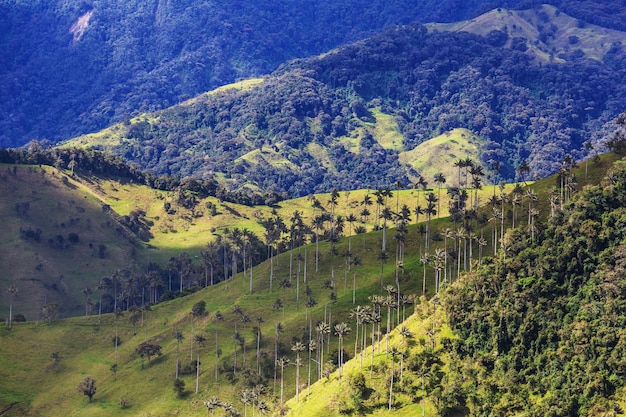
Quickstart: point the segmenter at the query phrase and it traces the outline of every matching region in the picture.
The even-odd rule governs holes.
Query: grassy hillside
[[[13,314],[24,314],[27,320],[41,319],[41,308],[48,303],[56,303],[60,307],[58,313],[62,317],[84,314],[86,302],[91,314],[98,310],[99,292],[96,288],[103,277],[109,277],[119,269],[129,269],[140,275],[151,262],[165,268],[170,259],[186,252],[195,268],[193,273],[200,277],[201,253],[209,242],[225,237],[227,230],[236,227],[249,230],[264,241],[264,229],[259,222],[274,212],[287,222],[298,210],[308,226],[321,211],[312,207],[316,199],[324,210],[331,211],[329,193],[285,201],[273,207],[263,206],[252,207],[221,201],[214,197],[203,198],[192,208],[186,208],[179,204],[177,191],[163,191],[124,181],[103,178],[42,166],[19,166],[7,165],[2,168],[0,187],[5,201],[1,208],[6,224],[0,251],[7,273],[0,278],[0,284],[7,289],[12,283],[19,289],[13,298],[4,293],[0,303],[0,310],[7,318],[10,303],[14,308]],[[361,214],[363,201],[367,193],[374,202],[376,190],[355,190],[340,193],[336,214],[345,218],[351,214],[359,220],[345,230],[344,235],[355,234],[355,226],[363,226],[370,232],[377,222],[377,204],[368,207],[371,213],[366,220]],[[392,188],[393,196],[386,202],[394,211],[406,204],[412,211],[418,204],[425,208],[425,190],[407,189],[396,190]],[[126,217],[141,213],[140,217],[144,230],[141,238],[120,222]],[[444,189],[429,188],[440,197],[441,216],[447,216],[449,197]],[[484,188],[478,195],[482,201],[487,201],[490,191]],[[85,288],[90,288],[91,294],[82,293]],[[75,235],[76,241],[70,240],[70,234]]]
[[[437,173],[443,173],[447,180],[446,185],[460,187],[459,180],[458,169],[453,165],[459,160],[464,160],[468,158],[471,160],[480,160],[479,153],[480,139],[474,135],[467,129],[455,129],[424,142],[411,151],[400,153],[399,157],[402,162],[410,165],[423,175],[426,180],[431,181]],[[462,175],[465,175],[463,168]],[[463,177],[460,181],[464,181]]]
[[[496,29],[508,34],[507,46],[511,46],[514,37],[525,39],[527,46],[540,61],[558,61],[562,62],[569,59],[568,55],[575,50],[581,51],[586,57],[600,61],[611,48],[614,42],[626,42],[626,32],[605,28],[595,25],[585,23],[557,10],[553,5],[543,5],[529,10],[509,10],[500,8],[467,21],[437,24],[428,24],[429,30],[465,31],[484,36]]]
[[[10,415],[51,416],[71,414],[76,415],[206,415],[202,400],[216,396],[241,410],[240,391],[261,381],[269,388],[262,397],[275,411],[279,406],[279,379],[274,390],[273,372],[274,330],[277,321],[285,328],[277,337],[283,345],[279,354],[295,360],[291,347],[293,340],[306,340],[310,323],[325,320],[333,324],[344,321],[353,329],[343,344],[349,358],[353,354],[356,325],[349,313],[359,305],[369,305],[368,295],[386,293],[382,288],[388,286],[395,287],[395,241],[390,240],[388,250],[391,259],[384,263],[378,258],[383,231],[341,239],[332,255],[329,242],[321,242],[319,270],[315,271],[315,244],[300,248],[301,262],[295,255],[290,275],[290,253],[285,253],[256,267],[245,276],[241,273],[229,280],[186,297],[155,305],[146,310],[128,311],[116,319],[111,315],[22,323],[1,330],[0,358],[6,365],[2,372],[0,406],[4,409],[15,402]],[[423,235],[412,225],[406,236],[405,261],[397,272],[402,294],[422,295],[422,279],[426,277],[427,296],[433,294],[434,271],[429,264],[424,276],[420,255],[423,250]],[[382,350],[374,356],[376,376],[365,383],[377,393],[368,404],[373,409],[384,409],[387,383],[384,374],[389,368],[389,360]],[[177,350],[183,367],[200,353],[199,393],[195,395],[195,374],[182,375],[188,394],[178,400],[172,389],[176,367]],[[416,336],[411,356],[418,356],[430,339],[423,326],[431,325],[427,303],[418,308],[425,322],[411,321],[406,324]],[[581,186],[587,181],[599,181],[615,157],[609,155],[589,164],[587,180],[582,165],[574,170]],[[403,391],[399,383],[397,394],[392,406],[407,415],[421,412],[420,397]],[[146,340],[161,345],[163,355],[152,359],[150,364],[135,353],[135,348]],[[544,216],[548,215],[546,191],[556,182],[554,177],[531,185],[539,196],[537,204]],[[97,389],[93,403],[76,391],[76,386],[87,374],[97,380]],[[261,328],[261,364],[263,379],[256,378],[256,332],[252,330],[255,325]],[[300,401],[319,407],[319,401],[305,401],[308,359],[301,368]],[[245,339],[246,352],[244,365],[243,346],[237,347],[237,374],[233,376],[235,345],[233,335],[236,329]],[[323,396],[331,402],[328,406],[337,411],[350,405],[342,394]],[[337,383],[332,375],[327,382],[321,382],[311,388],[312,395],[324,395]],[[294,395],[295,366],[285,368],[286,396]],[[350,245],[363,264],[348,266],[342,254]],[[348,384],[361,366],[358,360],[347,366],[342,384]],[[205,301],[208,314],[194,318],[190,313],[198,301]],[[432,221],[433,228],[443,234],[443,228],[452,226],[446,219]],[[442,237],[431,242],[431,251],[451,243]],[[337,338],[332,334],[330,351],[324,353],[328,359],[337,346]],[[220,349],[217,381],[215,375],[216,348]],[[456,280],[454,268],[446,269],[448,280]],[[393,314],[392,328],[405,313]],[[445,327],[440,327],[440,336],[453,337]],[[491,251],[491,238],[486,238],[485,255]],[[117,353],[113,341],[117,330],[120,342]],[[493,226],[491,222],[483,226],[485,238]],[[387,314],[383,307],[382,331],[386,328]],[[183,338],[179,346],[173,335],[181,331]],[[278,297],[285,308],[272,308]],[[302,415],[318,415],[315,411],[302,409]],[[411,384],[419,387],[421,381],[413,375]],[[518,224],[524,222],[524,212],[518,214]],[[392,336],[392,345],[398,345],[398,334]],[[432,410],[433,400],[426,400],[427,410]],[[123,398],[130,407],[123,408],[118,404]],[[202,335],[205,341],[196,343],[195,335]],[[270,271],[272,271],[273,289],[269,290]],[[289,407],[299,410],[300,404],[288,403]],[[232,309],[236,304],[241,308],[241,314]],[[408,316],[413,308],[409,305],[405,311]],[[245,315],[251,320],[247,323],[241,320]],[[381,343],[387,349],[384,334]],[[249,294],[250,276],[253,290]],[[475,247],[474,260],[479,259]],[[511,225],[508,215],[505,224]]]
[[[308,324],[305,320],[306,302],[305,287],[309,286],[318,304],[308,310],[313,324],[328,314],[334,320],[349,321],[348,313],[355,305],[367,303],[367,295],[381,292],[381,283],[393,285],[393,261],[384,265],[376,260],[376,246],[380,245],[380,233],[353,238],[352,245],[356,254],[364,263],[348,273],[343,257],[328,255],[328,242],[321,245],[322,260],[319,271],[315,272],[313,247],[302,248],[307,252],[307,281],[305,285],[303,267],[292,280],[291,288],[280,288],[278,283],[289,278],[289,254],[284,254],[274,260],[274,290],[270,293],[268,286],[269,265],[265,263],[253,270],[253,295],[248,295],[248,278],[239,274],[235,278],[187,297],[154,306],[143,314],[127,312],[117,320],[118,333],[121,340],[117,355],[117,373],[110,372],[116,356],[112,340],[116,333],[114,317],[110,315],[101,318],[94,316],[48,322],[17,323],[12,330],[3,329],[0,356],[3,362],[11,364],[2,372],[2,405],[18,402],[13,415],[65,415],[69,409],[76,415],[136,415],[140,413],[163,416],[178,413],[189,415],[205,415],[200,400],[216,395],[237,405],[238,391],[246,386],[245,377],[237,376],[238,385],[231,387],[226,379],[228,372],[220,372],[217,382],[214,375],[215,336],[222,351],[220,365],[228,364],[227,371],[233,366],[233,333],[235,325],[246,339],[247,349],[246,364],[239,367],[255,369],[255,337],[251,330],[260,315],[265,322],[261,324],[263,357],[273,354],[273,330],[276,322],[281,322],[285,330],[279,337],[288,356],[292,337],[302,337]],[[199,395],[191,394],[183,400],[177,400],[172,391],[175,368],[176,341],[173,337],[174,331],[181,331],[185,337],[180,348],[182,363],[188,364],[193,336],[201,333],[207,340],[201,349],[202,365]],[[401,277],[403,292],[415,293],[421,290],[421,269],[415,259],[418,248],[418,235],[414,234],[414,240],[407,244],[407,263]],[[164,356],[152,360],[150,366],[133,352],[145,339],[162,345]],[[96,379],[99,389],[92,404],[84,397],[76,392],[76,386],[87,374]],[[194,319],[193,334],[190,313],[194,304],[201,300],[207,303],[208,315]],[[272,387],[271,368],[264,359],[265,372],[269,375],[267,401],[275,403]],[[239,305],[252,322],[245,326],[232,309],[233,305]],[[330,290],[324,289],[325,281],[334,280],[337,299],[334,303],[329,298]],[[195,391],[193,375],[183,377],[189,390]],[[357,278],[356,304],[352,304],[352,279]],[[123,411],[116,403],[123,397],[129,401],[130,407]],[[277,297],[284,301],[285,309],[271,309]],[[346,249],[347,241],[345,238],[337,248],[340,254]],[[293,381],[294,369],[287,369],[287,381]],[[57,351],[61,358],[58,364],[49,356]],[[222,311],[225,321],[216,321],[216,311]],[[293,382],[288,382],[287,395],[294,393]],[[242,352],[238,347],[238,358],[242,362]],[[199,345],[194,344],[194,358]]]
[[[120,224],[117,217],[103,211],[103,201],[93,195],[83,182],[71,177],[70,172],[60,172],[54,168],[43,166],[14,166],[2,165],[0,169],[0,215],[3,219],[2,240],[0,251],[3,272],[0,284],[4,290],[13,283],[19,291],[13,296],[14,314],[25,314],[27,320],[39,320],[42,306],[49,303],[58,304],[61,316],[84,314],[86,297],[81,291],[88,286],[93,288],[100,279],[119,267],[132,265],[141,246],[137,238]],[[9,297],[3,289],[2,302],[2,314],[8,316]]]

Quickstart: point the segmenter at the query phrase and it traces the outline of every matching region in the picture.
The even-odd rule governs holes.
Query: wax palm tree
[[[275,333],[274,354],[274,390],[275,392],[277,377],[277,368],[279,364],[278,361],[278,346],[280,333],[282,333],[284,329],[283,328],[282,324],[277,322],[275,326]]]
[[[222,402],[216,397],[211,397],[210,399],[203,401],[204,404],[211,416],[214,417],[215,413],[215,409],[222,406]]]
[[[259,375],[261,374],[260,359],[260,347],[262,334],[261,330],[261,326],[264,321],[264,320],[262,316],[258,316],[256,320],[258,325],[254,328],[256,336],[256,360],[257,374]]]
[[[351,241],[354,223],[358,220],[354,214],[350,213],[346,218],[346,222],[347,221],[349,225],[348,244],[348,251],[351,252]]]
[[[17,293],[18,293],[18,289],[16,285],[12,282],[6,290],[9,295],[9,306],[10,306],[8,322],[9,328],[12,328],[13,316],[12,310],[14,298]]]
[[[349,326],[344,322],[340,322],[334,326],[334,330],[335,334],[338,338],[339,342],[338,345],[339,359],[338,357],[339,363],[339,369],[338,376],[341,380],[343,369],[343,364],[344,360],[343,349],[344,338],[349,334],[351,330]]]
[[[314,217],[313,220],[312,228],[315,232],[315,242],[316,246],[315,261],[316,272],[320,271],[319,270],[318,266],[319,264],[319,240],[320,230],[323,230],[324,224],[326,222],[327,216],[322,214]]]
[[[403,350],[406,350],[407,339],[412,339],[414,336],[413,332],[409,330],[406,326],[402,326],[399,331],[400,336],[401,334],[402,340],[402,344]],[[402,382],[403,378],[404,356],[403,352],[402,354],[401,352],[400,359],[401,357],[400,370],[400,382]]]
[[[177,342],[176,349],[176,367],[175,378],[178,379],[179,375],[180,364],[179,353],[180,344],[184,338],[183,333],[180,331],[176,331],[174,334],[174,338],[175,338]]]
[[[425,250],[427,251],[429,250],[430,232],[430,222],[433,215],[437,214],[437,210],[435,208],[435,203],[439,201],[438,197],[436,197],[432,192],[427,195],[427,205],[425,211],[427,218],[426,232],[425,243]]]
[[[290,360],[286,357],[282,357],[277,360],[278,365],[281,369],[281,373],[280,394],[280,405],[282,409],[284,398],[284,369],[290,362]]]
[[[99,299],[98,319],[98,323],[100,323],[100,320],[102,312],[102,297],[105,292],[109,290],[110,286],[110,282],[108,278],[103,278],[98,284],[95,289],[98,290],[100,294]]]
[[[394,366],[395,364],[395,357],[401,353],[399,351],[394,345],[389,352],[391,356],[391,373],[389,393],[389,398],[388,409],[390,410],[392,409],[393,399],[393,391],[395,372]]]
[[[439,201],[437,209],[438,214],[439,212],[439,218],[441,213],[440,206],[440,198],[441,186],[446,183],[446,179],[443,173],[436,173],[434,177],[434,182],[438,184],[438,192],[437,201]]]
[[[386,241],[387,221],[392,219],[393,215],[392,211],[387,207],[383,207],[385,208],[382,211],[381,216],[383,220],[383,225],[382,244],[381,251],[384,252],[386,251]]]
[[[316,324],[315,330],[318,335],[319,344],[318,355],[318,378],[321,376],[323,364],[324,364],[324,342],[326,335],[330,333],[330,325],[323,321]]]
[[[307,397],[310,397],[311,377],[311,369],[312,353],[317,350],[317,344],[316,340],[309,340],[308,347],[308,352],[309,356],[308,363],[308,371],[307,392]]]
[[[359,336],[359,327],[362,322],[363,311],[363,307],[359,305],[357,307],[351,310],[349,316],[350,318],[355,320],[356,325],[355,338],[354,357],[356,357],[358,353],[357,346],[358,346]]]
[[[296,401],[300,400],[299,399],[299,373],[301,362],[300,353],[306,349],[306,347],[301,341],[297,341],[292,345],[291,350],[296,353],[296,360],[294,364],[296,367]]]
[[[252,391],[248,389],[245,389],[240,391],[240,400],[244,405],[244,417],[248,416],[247,415],[247,408],[253,401],[253,395]]]
[[[396,306],[397,301],[395,296],[396,292],[395,287],[389,285],[385,288],[388,294],[384,297],[382,302],[382,306],[387,307],[387,321],[385,338],[386,344],[386,351],[389,352],[389,340],[391,325],[391,312]]]

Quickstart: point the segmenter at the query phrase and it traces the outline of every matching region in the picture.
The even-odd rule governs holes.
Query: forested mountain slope
[[[619,415],[622,411],[615,405],[621,396],[612,397],[623,389],[625,346],[624,320],[625,282],[624,278],[626,230],[623,226],[626,201],[626,171],[620,162],[600,185],[582,190],[565,209],[557,213],[533,235],[521,229],[506,233],[499,257],[451,287],[444,300],[452,329],[460,338],[451,345],[452,365],[448,383],[450,388],[461,387],[454,395],[459,403],[469,408],[473,415],[488,415],[496,410],[499,415],[532,415],[553,416],[576,415]]]
[[[419,175],[412,160],[406,158],[416,147],[434,137],[464,127],[478,138],[480,159],[491,181],[519,179],[516,169],[526,160],[530,169],[527,178],[540,178],[557,171],[568,152],[578,158],[601,146],[605,134],[612,131],[612,121],[626,106],[625,70],[622,32],[610,32],[605,44],[614,43],[599,61],[568,43],[555,50],[555,60],[537,59],[536,49],[528,47],[540,42],[539,23],[570,25],[572,21],[552,8],[534,9],[535,30],[521,33],[531,38],[518,37],[512,32],[516,21],[511,17],[508,31],[492,29],[484,37],[466,32],[429,31],[419,24],[389,28],[378,35],[313,58],[291,61],[249,89],[233,88],[204,96],[157,113],[149,114],[72,143],[110,150],[156,173],[226,179],[234,189],[246,186],[289,193],[295,196],[338,189],[378,187],[397,181],[414,182]],[[570,36],[583,35],[582,29],[570,28]],[[491,15],[516,16],[503,9]]]
[[[66,0],[43,1],[1,0],[0,5],[0,142],[1,147],[19,146],[32,139],[48,139],[55,141],[99,129],[139,112],[167,107],[189,97],[241,78],[269,73],[285,60],[318,54],[341,44],[366,37],[388,25],[421,22],[450,22],[471,18],[499,6],[518,8],[530,7],[540,2],[531,0],[421,1],[418,8],[411,0],[371,1],[349,0],[338,3],[331,0],[270,1],[158,0],[93,0],[78,2]],[[624,29],[623,6],[620,1],[568,1],[551,1],[576,18],[614,28]]]
[[[66,0],[43,1],[1,0],[0,6],[0,147],[19,146],[32,139],[48,139],[55,141],[99,129],[141,111],[162,108],[237,79],[269,73],[286,60],[320,53],[344,43],[366,37],[388,25],[408,23],[412,21],[453,21],[476,15],[485,1],[443,3],[426,0],[417,7],[410,1],[370,1],[350,0],[339,3],[329,0],[272,1],[160,0],[92,0],[79,2]]]

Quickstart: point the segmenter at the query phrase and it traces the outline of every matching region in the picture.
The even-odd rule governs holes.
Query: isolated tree
[[[14,298],[18,291],[18,288],[14,285],[16,284],[12,284],[7,288],[7,292],[9,295],[9,308],[10,306],[9,313],[8,324],[10,328],[12,327],[13,315],[12,310],[13,302]]]
[[[55,373],[57,371],[62,358],[59,352],[58,351],[54,351],[50,354],[50,357],[54,362]]]
[[[160,345],[148,342],[144,342],[137,346],[135,350],[142,358],[147,357],[149,365],[152,357],[157,356],[161,356],[162,353],[161,350],[162,349]]]
[[[79,383],[78,387],[78,391],[89,398],[89,402],[91,402],[93,397],[96,392],[96,381],[88,375]]]
[[[174,381],[173,384],[173,389],[177,397],[177,398],[181,398],[185,396],[185,381],[177,377]]]

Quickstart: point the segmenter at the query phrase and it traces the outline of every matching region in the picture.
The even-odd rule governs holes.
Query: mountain
[[[57,141],[97,130],[142,112],[164,108],[206,91],[242,78],[267,74],[289,59],[316,55],[343,44],[368,37],[387,26],[414,22],[451,22],[472,18],[498,6],[518,8],[529,7],[540,2],[515,0],[423,1],[418,6],[407,0],[382,1],[347,0],[339,3],[329,0],[232,2],[177,0],[91,0],[79,2],[64,0],[45,1],[1,0],[0,6],[0,141],[2,147],[20,146],[33,139]],[[553,0],[553,4],[582,21],[624,30],[623,5],[618,1],[571,1]]]
[[[623,396],[621,322],[623,231],[614,225],[621,220],[626,192],[626,172],[618,155],[608,154],[568,169],[567,178],[580,177],[579,188],[552,176],[524,189],[507,189],[474,216],[433,220],[431,240],[414,225],[387,231],[405,236],[388,243],[389,252],[403,248],[404,262],[386,262],[378,257],[384,230],[321,244],[319,270],[315,266],[316,243],[285,252],[242,274],[184,297],[143,308],[132,308],[119,315],[107,314],[61,320],[49,316],[38,322],[15,323],[0,330],[0,357],[6,365],[0,372],[0,409],[18,416],[55,416],[68,414],[102,416],[135,414],[168,415],[207,415],[205,402],[215,397],[223,410],[255,411],[261,401],[274,415],[282,414],[280,387],[284,387],[284,398],[300,395],[285,403],[297,415],[342,415],[355,412],[374,415],[419,414],[423,403],[431,416],[488,415],[494,410],[509,416],[531,410],[536,415],[584,415],[619,410]],[[435,295],[437,276],[444,282],[437,298],[416,300],[414,316],[411,305],[394,305],[396,295]],[[308,355],[309,338],[321,344],[317,330],[308,327],[319,321],[331,325],[336,331],[324,334],[324,357],[318,348]],[[75,388],[88,376],[97,381],[93,401]],[[345,357],[354,359],[337,370],[338,332],[342,331]],[[363,263],[350,265],[342,255],[350,247]],[[501,207],[505,216],[492,222],[481,216]],[[146,342],[161,348],[149,358],[139,347]],[[274,367],[276,355],[303,366]],[[530,217],[513,203],[517,194],[530,209]],[[494,252],[492,230],[505,235]],[[435,256],[420,259],[427,240]],[[562,190],[550,191],[558,183],[563,184],[563,200],[553,198]],[[181,396],[173,389],[175,380],[184,381]],[[449,234],[455,228],[471,231],[475,235]],[[308,400],[309,365],[314,383]],[[366,318],[374,311],[380,311],[380,320]],[[270,277],[283,283],[271,290]],[[478,245],[478,235],[484,236],[485,245]],[[319,374],[315,361],[325,363]],[[194,365],[200,357],[199,373]]]
[[[111,312],[124,305],[169,299],[227,279],[232,274],[264,261],[268,256],[266,244],[269,235],[281,232],[275,250],[282,252],[293,246],[283,236],[299,217],[310,241],[316,218],[325,224],[316,226],[322,240],[328,239],[328,217],[332,210],[343,226],[343,235],[352,235],[380,227],[380,202],[373,204],[385,190],[355,190],[342,193],[337,207],[331,207],[331,195],[317,195],[282,201],[279,196],[248,193],[231,193],[215,182],[154,176],[138,171],[120,159],[94,151],[71,149],[44,150],[33,146],[26,150],[0,150],[0,212],[4,220],[0,250],[5,272],[0,278],[0,288],[14,287],[18,291],[0,298],[0,309],[7,318],[12,312],[30,321],[41,319],[43,306],[56,306],[55,316],[62,317]],[[425,189],[409,189],[395,185],[390,191],[398,211],[404,204],[412,210],[418,205],[425,207]],[[439,215],[447,215],[451,195],[439,192]],[[484,189],[475,194],[485,202],[492,191]],[[373,203],[366,215],[362,202],[366,196]]]
[[[366,37],[388,25],[408,23],[414,20],[428,21],[445,16],[450,20],[471,17],[487,1],[475,1],[462,7],[430,1],[416,7],[408,0],[366,2],[361,0],[351,0],[342,2],[302,0],[298,1],[245,1],[137,0],[129,1],[107,0],[74,1],[58,0],[52,2],[1,0],[0,5],[0,111],[0,147],[20,146],[33,139],[56,141],[96,130],[140,112],[163,108],[237,79],[269,73],[285,60],[318,54],[341,44]]]
[[[592,149],[602,150],[605,139],[614,129],[613,121],[626,107],[622,42],[626,34],[588,25],[584,28],[572,27],[574,20],[547,6],[523,12],[495,11],[475,19],[483,24],[457,24],[459,31],[430,30],[418,24],[389,28],[375,36],[331,51],[317,57],[287,62],[270,76],[202,96],[160,112],[145,114],[93,135],[70,141],[68,145],[90,146],[110,151],[155,173],[219,179],[235,190],[250,188],[299,196],[338,189],[381,187],[397,181],[414,183],[419,175],[419,146],[436,137],[460,128],[470,130],[462,141],[472,138],[490,182],[521,179],[516,169],[526,161],[530,168],[530,178],[540,178],[557,171],[568,154],[580,159]],[[601,36],[607,51],[599,61],[599,49],[588,56],[578,47]],[[553,61],[540,51],[553,48]],[[559,41],[564,37],[578,40],[579,44]],[[464,29],[477,30],[477,25],[485,35],[470,33]],[[455,159],[449,157],[440,165],[452,164]]]

